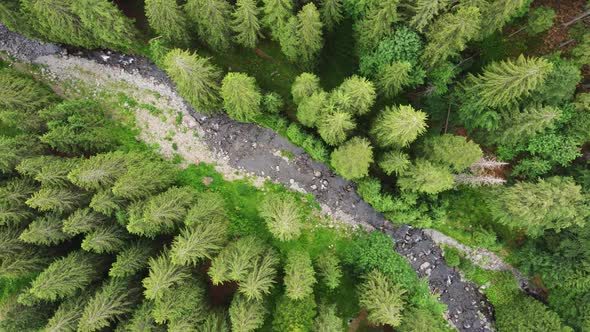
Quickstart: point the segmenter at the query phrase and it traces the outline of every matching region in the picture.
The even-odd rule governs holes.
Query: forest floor
[[[216,169],[228,179],[248,178],[258,185],[270,180],[301,192],[311,194],[321,206],[323,213],[331,217],[331,227],[351,226],[384,231],[396,240],[396,250],[406,257],[419,276],[428,278],[431,290],[448,306],[448,318],[460,331],[489,331],[493,318],[493,309],[474,283],[464,281],[457,270],[446,265],[442,251],[437,243],[455,247],[471,258],[475,264],[487,269],[516,271],[491,252],[471,249],[435,231],[414,229],[408,226],[395,227],[360,198],[353,184],[332,173],[326,165],[313,160],[300,149],[269,129],[233,121],[221,113],[211,116],[200,114],[191,109],[174,90],[173,85],[164,73],[144,58],[99,51],[69,52],[56,46],[34,42],[8,31],[0,24],[0,48],[21,60],[39,65],[36,72],[63,94],[69,97],[87,97],[102,101],[110,109],[113,116],[128,125],[139,129],[139,138],[156,147],[164,156],[188,165],[203,162],[216,165]]]

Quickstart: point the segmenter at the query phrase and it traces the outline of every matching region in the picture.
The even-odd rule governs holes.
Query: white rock
[[[420,265],[420,270],[422,270],[427,269],[430,265],[430,263],[428,262],[424,262],[424,263]]]

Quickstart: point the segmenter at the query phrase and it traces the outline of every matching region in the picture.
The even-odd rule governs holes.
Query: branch
[[[590,10],[586,11],[586,12],[579,15],[575,17],[571,20],[562,24],[564,26],[562,27],[567,27],[588,16],[590,16]]]

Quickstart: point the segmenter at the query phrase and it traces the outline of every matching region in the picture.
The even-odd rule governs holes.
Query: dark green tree
[[[253,48],[256,46],[260,33],[260,25],[258,20],[259,10],[257,7],[257,2],[254,0],[237,0],[235,9],[233,13],[232,28],[236,34],[235,37],[235,41],[240,45],[247,48]]]
[[[223,51],[228,49],[230,45],[230,37],[231,27],[230,23],[231,17],[231,6],[226,0],[189,0],[184,7],[188,17],[196,25],[199,38],[204,41],[213,49],[217,51]]]
[[[425,141],[423,149],[424,156],[428,159],[445,165],[448,165],[458,172],[462,171],[472,165],[483,157],[483,153],[479,145],[472,141],[467,141],[466,137],[447,134],[442,135],[429,138]]]
[[[452,1],[446,0],[415,0],[412,8],[414,13],[410,21],[410,26],[420,32],[423,32],[425,29],[433,20],[439,13],[445,11]]]
[[[370,2],[367,13],[361,20],[356,23],[355,30],[358,36],[358,42],[361,52],[364,52],[372,50],[378,45],[381,40],[392,35],[393,33],[392,25],[400,20],[398,10],[399,0],[384,0],[380,1]]]
[[[272,323],[273,330],[278,331],[314,331],[314,318],[316,315],[316,308],[317,306],[313,296],[308,296],[300,300],[294,300],[283,294],[277,301]]]
[[[344,16],[342,0],[322,0],[320,7],[320,12],[324,26],[328,31],[331,31],[343,20]]]
[[[318,311],[318,315],[314,321],[314,331],[319,332],[328,332],[339,331],[343,330],[343,322],[342,318],[338,317],[335,305],[321,305]]]
[[[340,260],[334,252],[330,251],[326,251],[315,259],[315,265],[317,270],[318,276],[323,284],[329,289],[336,289],[340,284],[342,276],[342,272],[340,264]]]
[[[293,6],[293,0],[263,0],[263,15],[262,22],[265,27],[271,31],[272,38],[276,40],[280,39],[280,34],[281,30],[287,23],[288,19],[292,16]]]

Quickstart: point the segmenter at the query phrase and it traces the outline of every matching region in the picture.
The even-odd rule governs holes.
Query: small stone
[[[314,174],[315,177],[321,177],[322,173],[319,171],[315,171]]]
[[[291,179],[289,180],[290,184],[294,184],[295,180],[294,182],[294,179]]]
[[[311,185],[311,189],[313,190],[317,190],[317,185],[313,184],[315,185]]]
[[[276,166],[276,171],[279,172],[280,171],[280,167],[278,166]]]
[[[423,270],[429,267],[430,265],[430,263],[428,262],[424,262],[424,263],[420,265],[420,270]]]

